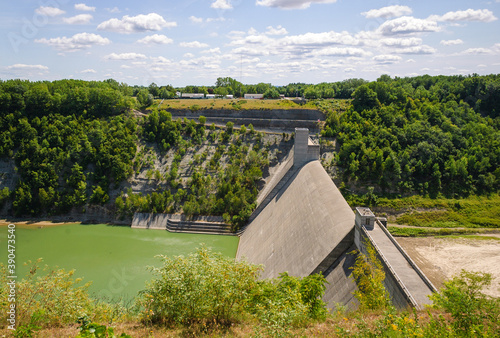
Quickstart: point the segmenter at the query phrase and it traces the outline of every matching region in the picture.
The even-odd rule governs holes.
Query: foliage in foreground
[[[88,291],[91,282],[83,284],[81,278],[73,278],[74,270],[68,271],[61,269],[45,267],[40,267],[40,260],[33,263],[29,261],[30,269],[26,276],[16,282],[16,324],[19,332],[28,332],[35,329],[51,327],[60,327],[70,324],[75,323],[76,319],[83,315],[88,314],[93,321],[104,321],[111,322],[124,319],[126,310],[117,304],[108,304],[91,298]],[[2,323],[7,323],[6,319],[8,302],[7,275],[4,265],[0,264],[0,304],[1,308],[0,319]]]
[[[152,281],[146,290],[141,293],[140,304],[143,309],[143,320],[148,323],[161,324],[171,323],[188,324],[202,321],[223,323],[231,321],[238,317],[241,312],[244,301],[255,286],[259,268],[243,262],[238,262],[225,258],[220,254],[216,254],[205,248],[203,248],[187,257],[180,256],[173,258],[161,256],[162,267],[151,269],[157,278]]]
[[[354,291],[354,296],[359,301],[359,310],[378,310],[385,309],[391,306],[389,295],[383,284],[385,278],[385,274],[382,263],[378,260],[376,249],[367,239],[364,243],[367,251],[367,255],[358,252],[356,258],[354,266],[351,268],[353,272],[353,277],[358,288]],[[356,252],[351,253],[356,255]]]
[[[461,273],[445,283],[440,293],[433,294],[431,297],[435,307],[440,308],[444,310],[451,315],[452,321],[446,321],[440,317],[439,323],[450,326],[457,334],[465,336],[473,336],[479,333],[490,335],[500,332],[500,300],[485,295],[481,291],[484,287],[490,285],[492,278],[491,274],[473,272],[462,270]]]
[[[325,303],[321,299],[325,289],[325,278],[319,274],[301,278],[293,277],[284,272],[277,280],[257,280],[261,267],[227,258],[204,247],[187,257],[180,256],[173,258],[161,256],[163,267],[151,269],[157,276],[142,293],[138,303],[142,309],[142,321],[149,324],[178,324],[187,326],[199,324],[206,325],[228,325],[252,316],[262,323],[268,333],[284,332],[290,327],[301,326],[313,319],[324,319],[326,315]]]
[[[383,302],[370,306],[364,305],[360,310],[348,313],[339,312],[328,317],[321,297],[325,289],[325,280],[320,274],[298,279],[285,273],[275,280],[257,280],[260,267],[222,257],[205,248],[201,249],[187,257],[164,258],[164,266],[156,270],[158,276],[139,297],[139,302],[142,307],[140,318],[143,325],[155,325],[155,331],[161,328],[168,334],[194,335],[232,335],[241,336],[241,328],[245,335],[277,337],[295,335],[305,336],[352,337],[496,337],[500,329],[500,300],[485,296],[480,290],[491,283],[491,275],[464,271],[444,284],[440,292],[431,296],[434,306],[424,311],[401,312]],[[78,285],[80,281],[72,278],[72,272],[47,269],[42,276],[36,262],[27,277],[19,282],[18,297],[18,325],[14,335],[18,337],[31,337],[39,329],[66,327],[78,321],[80,331],[77,337],[115,337],[112,314],[119,322],[140,320],[132,309],[126,311],[115,306],[98,302],[90,298],[86,291],[87,285]],[[366,264],[374,265],[369,259],[359,261],[357,271],[370,283],[374,283],[372,265],[367,271]],[[2,316],[6,314],[6,273],[2,266],[0,290],[0,303]],[[376,288],[363,288],[363,297],[375,292]],[[129,337],[136,334],[128,330],[119,337]],[[164,324],[175,327],[171,332]],[[116,315],[121,310],[122,317]]]

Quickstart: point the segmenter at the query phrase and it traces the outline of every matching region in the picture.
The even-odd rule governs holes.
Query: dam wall
[[[307,128],[314,132],[319,132],[317,120],[324,121],[326,116],[321,111],[308,109],[292,109],[288,110],[284,109],[278,110],[237,110],[223,109],[219,110],[213,109],[191,110],[187,109],[167,109],[172,115],[172,119],[182,118],[193,119],[197,119],[201,116],[205,116],[207,125],[212,123],[220,125],[224,125],[228,122],[232,122],[237,126],[252,124],[255,128],[275,130],[282,132],[293,132],[296,127]]]
[[[347,203],[326,172],[319,161],[313,161],[306,164],[296,172],[289,181],[248,226],[241,236],[237,255],[238,259],[246,258],[249,262],[263,264],[266,268],[260,277],[265,278],[276,278],[283,270],[294,276],[307,276],[324,267],[324,272],[329,267],[327,262],[333,262],[341,256],[353,243],[354,214]]]

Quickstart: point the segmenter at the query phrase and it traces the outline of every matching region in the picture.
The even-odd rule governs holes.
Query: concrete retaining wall
[[[238,260],[245,258],[250,262],[264,265],[265,269],[261,277],[266,278],[278,277],[279,273],[286,271],[291,275],[303,277],[315,272],[328,256],[333,263],[342,253],[335,250],[350,233],[354,225],[354,214],[341,194],[321,165],[320,161],[312,161],[300,168],[289,181],[269,203],[265,209],[250,223],[241,237],[237,255]]]
[[[172,214],[135,213],[132,222],[132,228],[167,230],[171,232],[200,233],[234,235],[230,226],[222,222],[223,221],[222,217],[216,216],[198,216],[189,218],[184,215]]]
[[[317,120],[325,121],[325,116],[322,112],[315,110],[300,109],[286,110],[214,110],[211,109],[193,111],[186,109],[182,110],[174,109],[167,109],[172,115],[173,119],[180,118],[197,119],[201,116],[205,116],[207,124],[225,125],[228,122],[232,122],[237,126],[252,124],[255,128],[277,130],[281,132],[291,132],[297,127],[307,128],[315,133],[319,132]]]
[[[340,257],[324,274],[325,278],[328,283],[323,299],[327,305],[327,308],[334,310],[338,309],[339,306],[347,308],[349,310],[354,310],[358,308],[359,304],[353,294],[357,289],[356,283],[352,277],[352,268],[355,263],[356,256],[353,252],[356,248],[352,244]]]
[[[318,110],[302,109],[292,109],[288,110],[284,109],[262,110],[242,110],[206,109],[193,111],[188,109],[167,109],[167,111],[171,113],[173,117],[178,117],[197,118],[200,116],[204,116],[207,118],[243,118],[260,120],[258,119],[289,120],[308,120],[310,121],[325,120],[325,114]]]

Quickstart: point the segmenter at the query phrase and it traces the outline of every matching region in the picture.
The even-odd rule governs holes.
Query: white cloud
[[[369,56],[372,54],[360,48],[346,47],[329,47],[323,49],[315,50],[310,54],[312,54],[316,56],[345,56],[343,57],[351,56],[360,57]]]
[[[119,13],[121,12],[118,7],[113,7],[115,8],[106,8],[107,11],[111,13]]]
[[[269,55],[269,51],[265,49],[261,48],[241,47],[238,48],[234,49],[233,48],[232,53],[239,55],[256,56],[265,56]]]
[[[426,45],[420,45],[422,46],[417,46],[409,47],[401,49],[398,49],[397,52],[403,54],[432,54],[436,53],[436,49],[430,46]]]
[[[267,28],[267,32],[264,34],[271,35],[284,35],[288,34],[288,32],[285,28],[280,25],[279,25],[275,28],[269,25]]]
[[[480,48],[470,48],[465,50],[460,53],[462,55],[483,55],[494,54],[493,50],[488,48],[478,47]]]
[[[207,18],[206,21],[207,23],[216,22],[221,22],[227,20],[223,17],[220,17],[216,18]]]
[[[39,65],[37,65],[19,64],[16,64],[6,67],[7,69],[12,70],[34,70],[47,71],[49,68],[47,66]]]
[[[191,58],[195,57],[195,55],[191,53],[186,53],[182,56],[185,58]]]
[[[461,39],[457,39],[455,40],[441,40],[440,43],[441,45],[448,46],[455,45],[459,45],[464,43]]]
[[[391,64],[396,63],[402,60],[402,57],[401,57],[397,55],[378,55],[372,58],[372,59],[378,63],[383,64]]]
[[[177,26],[177,22],[168,22],[160,15],[156,13],[150,13],[146,15],[141,14],[133,17],[127,15],[123,16],[121,20],[116,18],[111,19],[107,21],[103,22],[97,26],[97,30],[106,30],[126,34],[149,31],[158,31],[164,28],[168,28]]]
[[[215,47],[217,48],[214,48],[202,51],[201,53],[208,54],[220,54],[221,52],[220,48],[219,47]]]
[[[283,9],[304,9],[309,8],[311,4],[316,3],[320,4],[327,3],[334,3],[338,0],[257,0],[255,4],[261,6],[278,8]]]
[[[417,38],[411,37],[413,38],[385,38],[380,40],[380,44],[381,43],[386,46],[393,47],[406,47],[417,46],[422,44],[422,40],[421,38]]]
[[[468,9],[464,11],[460,11],[448,12],[441,16],[437,15],[433,15],[429,17],[430,20],[439,21],[455,22],[458,21],[470,21],[491,22],[497,20],[492,11],[485,9],[474,10],[472,9]]]
[[[37,14],[53,17],[64,14],[66,12],[56,7],[40,6],[42,7],[37,8],[35,11]]]
[[[133,53],[134,52],[130,53],[123,53],[119,54],[113,53],[110,54],[105,56],[104,58],[108,60],[140,60],[148,58],[143,54]]]
[[[207,18],[205,19],[193,16],[190,16],[189,19],[192,23],[199,24],[209,23],[214,22],[219,22],[227,20],[223,17],[211,18]]]
[[[203,23],[204,19],[203,18],[199,18],[194,16],[190,16],[189,19],[191,22],[196,23]]]
[[[77,3],[79,4],[75,4],[74,7],[76,10],[83,11],[90,11],[95,12],[96,8],[96,7],[87,6],[86,4],[82,3]]]
[[[154,34],[155,35],[147,36],[137,41],[138,43],[145,44],[169,44],[173,42],[173,40],[164,35]]]
[[[67,18],[63,18],[63,20],[65,23],[72,24],[86,24],[90,22],[93,18],[93,16],[89,14],[81,14],[71,17]]]
[[[396,5],[392,5],[394,6],[389,6],[378,9],[373,9],[369,11],[361,13],[361,14],[367,18],[383,18],[385,19],[395,17],[399,17],[404,15],[408,15],[412,13],[412,9],[410,7],[406,6]]]
[[[349,33],[344,31],[340,33],[332,31],[329,32],[315,33],[306,33],[301,35],[289,36],[283,38],[279,43],[286,45],[303,45],[316,46],[338,44],[357,45],[361,42]]]
[[[403,17],[398,18],[384,22],[378,29],[381,34],[387,36],[391,35],[404,34],[418,33],[423,32],[436,32],[440,30],[440,29],[435,21],[423,19],[414,18],[414,17],[403,16]]]
[[[97,71],[93,69],[87,69],[80,72],[81,73],[97,73]]]
[[[53,47],[58,50],[66,52],[72,52],[89,48],[94,45],[107,45],[111,43],[110,40],[99,35],[91,33],[79,33],[69,37],[61,37],[48,39],[44,38],[35,40],[35,42],[40,43],[46,44]]]
[[[233,7],[230,2],[229,0],[215,0],[211,5],[210,7],[216,9],[232,9]]]
[[[209,47],[209,45],[205,43],[202,43],[198,41],[194,41],[192,42],[182,42],[179,44],[181,47],[192,48],[205,48]]]

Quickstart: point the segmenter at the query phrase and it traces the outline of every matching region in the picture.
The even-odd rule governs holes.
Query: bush
[[[354,293],[355,298],[360,302],[360,310],[372,310],[385,309],[390,306],[390,299],[388,293],[383,284],[385,277],[385,273],[382,264],[377,257],[376,250],[370,242],[365,241],[365,245],[367,249],[368,254],[367,256],[358,252],[354,267],[352,267],[354,279],[357,285],[357,289]]]
[[[16,327],[52,327],[72,323],[83,313],[92,313],[93,303],[88,294],[89,283],[81,285],[81,278],[73,278],[74,270],[68,271],[61,269],[40,268],[38,264],[42,260],[39,260],[32,265],[29,272],[26,277],[17,282],[16,303]],[[6,323],[5,316],[7,311],[3,309],[3,304],[8,304],[7,299],[7,293],[0,289],[0,304],[2,304],[2,316],[1,314],[2,323]],[[3,266],[0,266],[3,271],[0,277],[1,283],[0,287],[6,287],[7,283],[6,272]]]
[[[455,332],[460,336],[474,336],[480,332],[489,337],[488,333],[494,334],[500,332],[500,301],[485,295],[481,291],[484,287],[490,285],[492,278],[491,274],[462,270],[459,275],[444,283],[444,287],[439,292],[434,294],[430,297],[436,308],[443,309],[450,314],[453,320],[451,324]]]
[[[146,290],[142,291],[139,303],[142,309],[143,321],[158,324],[176,323],[185,325],[201,323],[229,324],[239,317],[245,301],[251,291],[256,285],[256,278],[261,268],[257,266],[227,258],[207,248],[203,247],[187,257],[180,256],[172,258],[160,256],[163,263],[160,268],[150,268],[158,278],[152,280]]]
[[[308,323],[311,319],[320,320],[324,320],[327,314],[326,305],[323,301],[322,297],[326,288],[325,284],[327,280],[320,274],[316,274],[301,278],[288,275],[285,271],[277,279],[260,281],[258,285],[254,290],[248,302],[248,311],[256,316],[264,327],[267,335],[275,337],[287,335],[289,328],[303,326]]]

